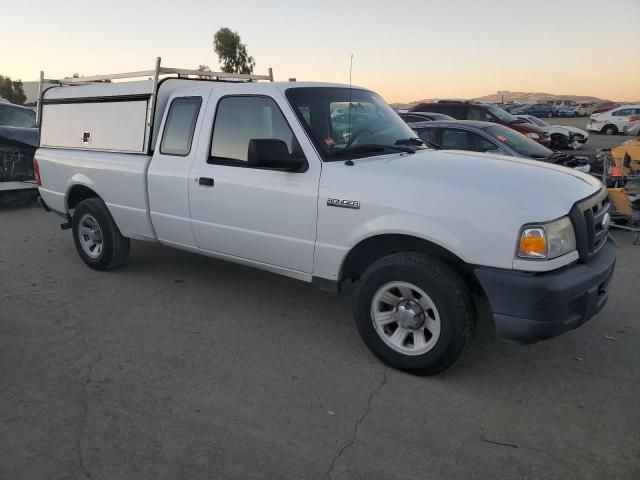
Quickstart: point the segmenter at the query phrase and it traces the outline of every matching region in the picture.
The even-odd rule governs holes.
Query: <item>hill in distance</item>
[[[598,102],[604,100],[597,97],[572,95],[557,95],[540,92],[511,92],[503,96],[505,102],[542,102],[554,100],[571,100],[580,103]],[[502,100],[502,96],[494,94],[473,98],[475,101],[491,103],[500,103]],[[420,103],[429,103],[437,99],[421,99],[406,104],[398,103],[390,104],[395,108],[409,108]]]

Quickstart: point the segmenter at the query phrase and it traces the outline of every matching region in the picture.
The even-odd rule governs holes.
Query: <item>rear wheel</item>
[[[614,135],[618,133],[618,130],[616,126],[611,124],[610,124],[603,127],[602,132],[603,134],[610,135]]]
[[[451,367],[461,355],[470,341],[474,315],[471,297],[464,282],[450,266],[436,258],[413,252],[404,252],[382,258],[369,267],[363,275],[359,283],[354,311],[357,327],[363,339],[371,351],[387,365],[411,373],[421,375],[432,375]]]
[[[96,270],[110,270],[123,264],[128,256],[130,244],[129,239],[122,236],[109,211],[103,201],[98,198],[89,198],[79,203],[75,208],[72,220],[72,228],[75,246],[80,256],[87,265]]]

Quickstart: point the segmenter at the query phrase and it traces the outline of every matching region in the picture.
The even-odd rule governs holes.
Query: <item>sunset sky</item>
[[[255,73],[262,73],[272,66],[277,80],[288,79],[348,82],[349,54],[354,53],[353,83],[378,91],[388,102],[405,102],[421,98],[450,97],[470,98],[494,93],[499,89],[560,94],[589,95],[623,101],[640,100],[640,0],[577,1],[569,0],[544,1],[462,0],[434,1],[333,1],[219,1],[111,0],[107,2],[64,0],[60,2],[25,0],[3,4],[3,45],[0,55],[0,74],[34,81],[42,68],[48,78],[69,76],[75,71],[85,75],[151,69],[156,56],[162,56],[164,65],[191,68],[205,63],[215,70],[218,65],[212,46],[212,33],[225,26],[238,31],[256,62]]]

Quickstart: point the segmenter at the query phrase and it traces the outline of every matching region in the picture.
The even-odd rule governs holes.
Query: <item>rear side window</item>
[[[160,152],[165,155],[186,156],[190,153],[196,123],[202,101],[201,97],[183,97],[174,99],[171,104],[167,118],[160,148]]]
[[[612,113],[613,116],[629,116],[633,114],[635,110],[631,109],[622,109],[624,110],[619,110],[615,112]]]

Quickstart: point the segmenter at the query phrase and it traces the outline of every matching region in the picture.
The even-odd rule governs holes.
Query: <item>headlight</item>
[[[535,132],[530,132],[526,134],[526,136],[532,139],[537,139],[539,138],[539,134]]]
[[[544,224],[536,225],[527,225],[522,228],[520,235],[517,255],[519,258],[543,260],[544,259],[552,259],[570,252],[576,249],[576,242],[574,230],[571,222],[568,217],[563,217],[555,221]]]

